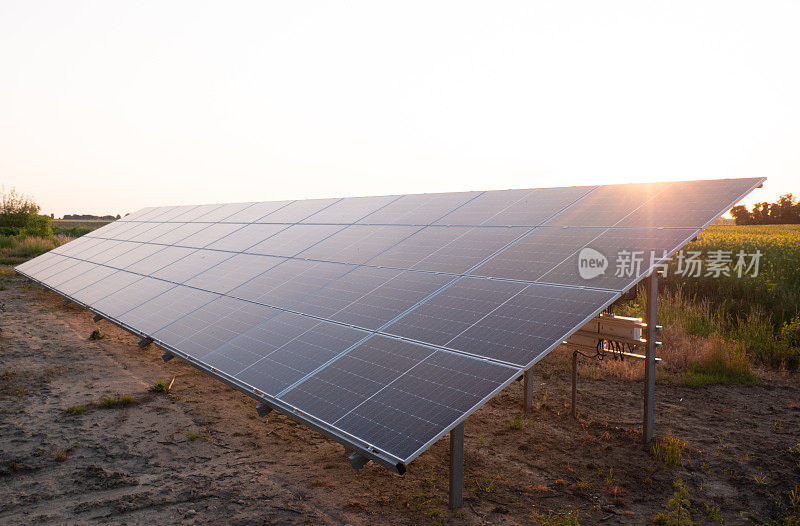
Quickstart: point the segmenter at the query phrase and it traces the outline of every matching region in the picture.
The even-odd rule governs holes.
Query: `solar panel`
[[[535,189],[145,208],[19,266],[17,270],[239,389],[388,466],[404,466],[564,340],[648,273],[652,266],[681,247],[764,179],[731,180]],[[585,280],[578,273],[582,249],[592,248],[609,259],[604,274]],[[636,252],[639,265],[617,266],[613,257]]]

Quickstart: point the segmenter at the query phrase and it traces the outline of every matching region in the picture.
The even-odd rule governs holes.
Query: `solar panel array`
[[[759,178],[707,181],[537,189],[145,208],[17,267],[21,273],[188,360],[215,375],[363,448],[405,465],[642,278],[663,256],[671,254],[764,180]],[[611,270],[589,281],[578,277],[577,253],[587,246],[611,257],[622,249],[657,254],[629,276]]]

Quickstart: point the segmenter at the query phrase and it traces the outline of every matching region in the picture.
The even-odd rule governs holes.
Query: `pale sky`
[[[691,179],[766,176],[770,180],[747,201],[772,200],[781,193],[800,192],[800,2],[673,1],[587,2],[318,2],[0,1],[0,182],[37,198],[45,213],[127,213],[144,206]]]

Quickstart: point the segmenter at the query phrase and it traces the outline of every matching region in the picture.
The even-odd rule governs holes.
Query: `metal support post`
[[[577,420],[577,411],[576,407],[577,401],[577,373],[578,351],[574,351],[572,357],[572,388],[571,411],[572,417]]]
[[[96,314],[93,318],[93,320],[95,323],[98,322],[103,319],[103,316],[99,314]]]
[[[256,406],[257,413],[259,417],[263,418],[273,411],[273,409],[267,405],[263,403]]]
[[[449,507],[454,510],[462,507],[463,503],[463,480],[464,438],[464,421],[451,430],[450,435],[450,467],[449,490]]]
[[[151,337],[148,337],[141,339],[138,343],[139,348],[143,349],[150,345],[154,341]]]
[[[658,273],[655,269],[647,279],[646,312],[647,337],[645,364],[645,375],[643,429],[643,442],[648,445],[653,438],[654,416],[655,367],[656,363],[655,351],[656,349],[657,317]]]
[[[524,412],[530,412],[533,407],[533,395],[534,387],[533,375],[531,371],[525,371],[523,379],[524,399]]]
[[[173,354],[168,352],[164,352],[161,356],[164,363],[168,362],[174,358],[174,356]]]
[[[348,458],[349,462],[351,463],[351,467],[355,470],[359,470],[368,463],[370,459],[363,455],[357,452],[353,452]]]

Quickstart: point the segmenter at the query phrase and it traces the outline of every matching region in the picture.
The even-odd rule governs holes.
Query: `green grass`
[[[133,397],[126,395],[118,395],[114,397],[104,397],[94,404],[101,408],[111,408],[126,407],[135,403],[135,401]]]
[[[158,381],[149,388],[149,392],[155,392],[166,393],[170,391],[171,384],[163,381]]]
[[[689,526],[694,524],[691,518],[691,503],[689,499],[688,489],[682,479],[677,478],[674,483],[675,492],[672,498],[668,502],[669,511],[660,513],[653,517],[652,523],[663,526]]]
[[[714,348],[710,356],[703,361],[690,363],[688,370],[680,375],[681,383],[691,387],[701,387],[709,385],[757,385],[761,383],[761,379],[753,372],[748,354],[742,349],[742,345],[731,342],[718,342],[714,343]]]
[[[684,442],[668,433],[653,444],[652,449],[653,455],[656,460],[662,463],[669,468],[677,467],[683,465],[683,455],[686,445]]]
[[[44,237],[0,236],[0,260],[8,262],[7,264],[16,264],[27,259],[35,257],[55,248],[60,245],[60,241],[54,237]]]
[[[103,339],[105,336],[100,330],[96,329],[94,330],[93,330],[89,337],[90,340],[94,340],[94,341]]]
[[[188,440],[193,442],[199,439],[202,440],[207,441],[209,440],[207,434],[203,432],[199,431],[197,432],[190,432],[186,433],[186,436]]]
[[[527,423],[525,420],[523,415],[519,414],[514,416],[509,424],[510,429],[520,430],[525,429]]]
[[[65,414],[76,415],[86,413],[87,409],[85,405],[80,404],[69,406],[63,410]]]

